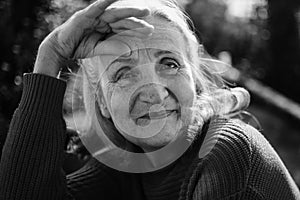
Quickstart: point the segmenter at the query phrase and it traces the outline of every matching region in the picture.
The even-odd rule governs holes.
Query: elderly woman
[[[211,67],[203,64],[201,47],[189,27],[187,18],[172,0],[134,1],[99,0],[77,13],[47,36],[40,46],[33,73],[24,75],[24,90],[20,104],[14,115],[2,155],[0,166],[0,199],[54,199],[149,199],[244,199],[300,199],[300,195],[297,187],[279,157],[267,141],[256,129],[238,120],[229,119],[231,114],[247,106],[249,97],[246,91],[240,88],[229,90],[220,89],[223,85],[221,80],[213,71]],[[89,131],[94,133],[93,141],[82,141],[94,156],[84,167],[66,177],[62,169],[66,127],[62,114],[62,104],[66,83],[56,78],[66,59],[79,59],[82,66],[84,102]]]

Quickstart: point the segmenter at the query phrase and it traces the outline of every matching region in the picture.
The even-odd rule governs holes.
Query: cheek
[[[129,110],[129,100],[126,100],[129,92],[125,89],[115,88],[109,88],[111,89],[107,90],[107,102],[109,110],[112,115],[113,116],[117,116],[121,114],[122,112],[122,117],[120,118],[129,117],[129,114],[127,115],[126,113],[130,113],[128,112]],[[126,116],[124,115],[126,114]]]
[[[104,74],[101,81],[101,88],[103,93],[102,93],[106,103],[106,105],[111,115],[115,113],[119,110],[122,109],[124,110],[123,106],[122,101],[126,95],[127,91],[128,90],[118,87],[116,87],[116,84],[111,82],[107,74]]]
[[[191,107],[193,106],[193,102],[196,97],[196,94],[194,81],[192,77],[192,74],[188,71],[184,71],[186,72],[182,72],[182,75],[176,77],[174,80],[170,81],[169,87],[170,89],[174,94],[182,107]]]

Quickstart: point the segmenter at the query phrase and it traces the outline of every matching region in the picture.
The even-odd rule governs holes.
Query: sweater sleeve
[[[297,187],[286,168],[277,154],[265,138],[255,129],[248,125],[236,121],[234,122],[224,122],[215,124],[214,131],[218,132],[217,141],[214,147],[207,156],[200,161],[195,172],[195,186],[192,199],[196,200],[213,199],[226,200],[224,199],[263,200],[284,200],[282,199],[296,200],[300,199],[300,194]]]
[[[251,162],[251,169],[250,169],[246,187],[243,193],[243,199],[249,200],[254,199],[252,195],[259,195],[260,199],[281,200],[285,199],[294,200],[300,200],[300,193],[298,188],[284,164],[278,155],[270,144],[261,133],[249,125],[245,125],[245,133],[249,136],[251,144],[252,151]]]
[[[13,116],[5,144],[2,153],[0,165],[0,199],[10,200],[15,199],[29,200],[40,199],[65,199],[67,194],[65,175],[62,169],[63,157],[63,147],[65,139],[65,132],[66,126],[62,114],[62,105],[66,84],[65,82],[55,78],[39,74],[24,74],[24,86],[21,101]]]

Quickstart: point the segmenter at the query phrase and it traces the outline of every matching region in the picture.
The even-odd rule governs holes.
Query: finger
[[[112,31],[122,36],[126,36],[135,37],[142,39],[149,37],[152,33],[150,31],[150,33],[145,31],[141,32],[143,31],[131,30],[125,30],[117,29]]]
[[[74,57],[77,58],[85,58],[90,56],[88,55],[92,55],[95,48],[99,41],[103,39],[103,35],[96,32],[93,32],[85,37],[80,43],[76,49],[74,53]]]
[[[97,0],[97,1],[91,4],[91,5],[84,9],[84,12],[87,17],[91,18],[95,18],[99,16],[103,13],[104,13],[105,9],[113,3],[119,0]]]
[[[125,35],[132,36],[131,33],[133,32],[137,32],[146,36],[148,36],[152,35],[153,31],[152,29],[146,28],[140,28],[136,29],[128,29],[130,30],[126,29],[112,29],[112,32],[117,33],[122,33],[122,35]]]
[[[132,17],[130,18],[128,18],[112,23],[109,24],[111,28],[116,30],[117,29],[129,29],[127,30],[136,29],[149,29],[149,31],[155,30],[154,29],[153,25],[151,25],[145,21],[143,20]]]
[[[136,17],[136,18],[148,16],[150,14],[150,10],[146,8],[135,8],[131,7],[127,8],[125,7],[121,7],[123,8],[112,8],[108,9],[101,15],[100,19],[108,23],[113,23],[126,18],[132,17]]]

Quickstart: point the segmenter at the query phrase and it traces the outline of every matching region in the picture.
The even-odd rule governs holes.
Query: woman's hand
[[[40,45],[34,69],[34,73],[39,73],[55,77],[57,76],[60,69],[65,61],[69,59],[73,59],[86,58],[96,45],[99,41],[103,41],[108,34],[115,33],[119,33],[126,30],[131,30],[126,33],[139,37],[144,37],[151,34],[153,30],[153,26],[149,24],[145,21],[139,18],[149,15],[149,11],[147,8],[133,7],[108,7],[118,0],[99,0],[84,9],[75,13],[72,17],[49,34]]]

